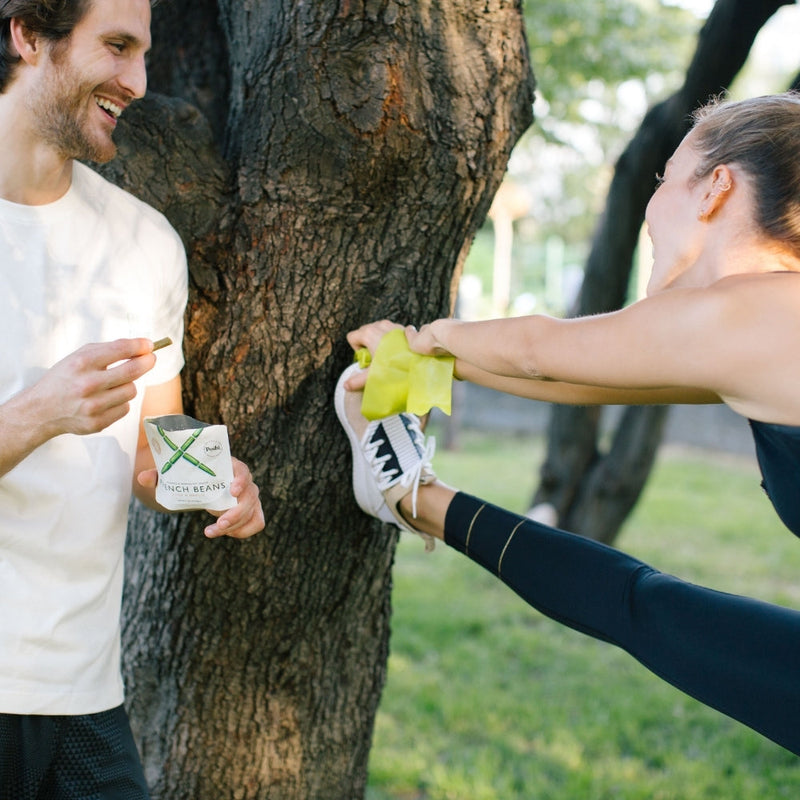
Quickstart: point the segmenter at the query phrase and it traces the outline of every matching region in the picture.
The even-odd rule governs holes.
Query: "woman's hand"
[[[451,323],[458,324],[453,320],[442,319],[422,326],[418,331],[413,325],[402,326],[387,320],[381,320],[367,324],[347,334],[347,340],[355,352],[364,347],[369,350],[370,355],[374,355],[383,336],[395,329],[400,328],[404,330],[411,351],[420,355],[439,356],[451,355],[447,349],[442,346],[434,333],[434,326],[446,325]],[[349,378],[344,387],[349,391],[362,391],[366,383],[368,370],[362,370]]]
[[[362,348],[367,348],[373,357],[381,338],[391,330],[404,327],[388,320],[382,320],[366,324],[355,330],[347,334],[347,341],[355,352]]]
[[[348,333],[346,339],[355,352],[365,347],[373,357],[380,341],[385,334],[402,326],[386,319],[366,324]],[[347,391],[362,391],[366,383],[368,370],[362,370],[351,377],[344,385]]]
[[[434,356],[448,356],[452,355],[440,342],[434,332],[434,326],[440,327],[441,325],[458,324],[456,321],[444,319],[432,323],[423,325],[418,331],[414,326],[406,326],[405,331],[410,350],[421,355]]]

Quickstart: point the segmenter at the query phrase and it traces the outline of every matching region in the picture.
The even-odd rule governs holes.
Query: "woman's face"
[[[692,146],[691,132],[682,142],[667,163],[660,184],[649,201],[645,216],[647,227],[653,246],[653,267],[647,290],[648,296],[681,283],[681,279],[689,268],[696,262],[701,250],[704,227],[698,218],[707,181],[695,179],[694,172],[701,159]]]

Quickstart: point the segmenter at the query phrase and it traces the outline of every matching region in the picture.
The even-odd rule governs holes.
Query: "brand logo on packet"
[[[223,451],[222,445],[219,441],[211,440],[205,443],[204,442],[203,451],[204,455],[208,458],[215,458],[220,455]]]

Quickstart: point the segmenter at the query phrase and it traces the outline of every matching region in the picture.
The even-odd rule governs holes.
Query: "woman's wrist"
[[[452,338],[453,329],[460,324],[460,321],[452,318],[443,318],[433,321],[430,325],[430,331],[438,354],[443,355],[455,355],[452,351]]]

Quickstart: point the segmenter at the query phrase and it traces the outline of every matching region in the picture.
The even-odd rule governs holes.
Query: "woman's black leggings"
[[[537,523],[459,492],[448,509],[445,524],[445,541],[497,576],[533,607],[562,624],[624,649],[655,674],[696,699],[740,721],[800,756],[800,612],[694,585],[662,573],[617,550],[594,541]]]

